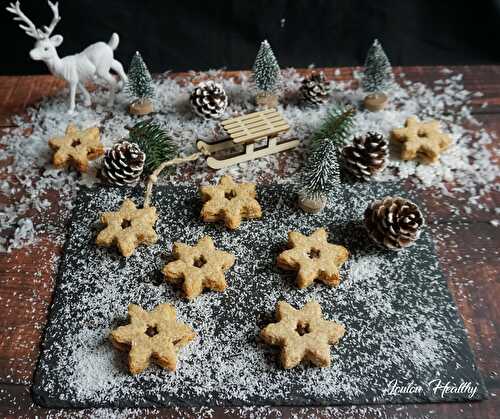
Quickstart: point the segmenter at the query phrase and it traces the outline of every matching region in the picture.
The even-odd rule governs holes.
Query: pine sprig
[[[129,141],[138,145],[141,150],[145,153],[146,157],[144,165],[144,171],[151,174],[160,164],[175,157],[178,153],[178,148],[176,145],[159,123],[152,120],[138,122],[129,132]]]
[[[131,61],[128,73],[128,81],[126,87],[126,91],[132,98],[141,100],[154,98],[155,94],[155,90],[150,72],[149,71],[139,52],[137,50]]]
[[[347,138],[351,133],[353,125],[353,118],[356,111],[353,107],[347,107],[340,105],[330,110],[329,110],[323,122],[318,130],[314,132],[312,139],[313,143],[319,140],[326,138],[330,139],[339,149],[346,142]]]

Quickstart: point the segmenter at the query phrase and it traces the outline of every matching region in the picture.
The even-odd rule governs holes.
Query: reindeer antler
[[[48,0],[48,4],[52,11],[54,16],[50,25],[48,26],[44,26],[43,30],[37,29],[33,22],[21,11],[20,4],[19,0],[14,3],[10,3],[6,10],[15,15],[14,20],[20,22],[19,27],[24,30],[27,35],[38,40],[46,39],[50,36],[60,19],[58,8],[58,2],[53,3],[49,0]]]
[[[53,13],[53,18],[51,23],[49,26],[45,26],[43,27],[44,29],[45,37],[49,37],[52,33],[58,23],[61,19],[59,15],[58,4],[58,2],[53,3],[49,0],[48,0],[48,4],[51,9]]]
[[[5,9],[15,15],[14,20],[22,22],[26,24],[25,26],[20,22],[19,27],[29,36],[39,40],[42,39],[42,36],[31,20],[22,12],[20,6],[20,2],[16,0],[16,4],[12,3]]]

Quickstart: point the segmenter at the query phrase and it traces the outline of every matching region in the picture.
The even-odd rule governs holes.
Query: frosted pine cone
[[[302,84],[300,88],[300,92],[304,100],[309,103],[318,105],[323,103],[327,101],[330,94],[330,83],[326,79],[322,72],[320,73],[312,73],[310,76],[303,79]]]
[[[114,144],[112,148],[107,150],[104,157],[101,172],[102,176],[111,184],[119,186],[131,186],[137,183],[143,171],[145,159],[145,153],[143,153],[137,144],[122,141]]]
[[[201,83],[195,87],[191,94],[190,99],[191,104],[194,110],[200,117],[217,119],[220,118],[224,113],[228,104],[228,98],[222,85],[209,80]]]
[[[375,174],[383,170],[385,166],[386,160],[388,153],[388,143],[384,136],[378,133],[369,132],[364,136],[355,137],[352,144],[344,147],[342,152],[345,167],[354,177],[368,181]]]
[[[386,197],[381,200],[376,200],[369,205],[364,214],[364,222],[369,235],[377,244],[391,250],[398,251],[410,246],[419,238],[422,228],[425,223],[423,216],[417,205],[407,199],[400,197]]]

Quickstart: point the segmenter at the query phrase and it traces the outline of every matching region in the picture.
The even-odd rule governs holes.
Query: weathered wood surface
[[[421,192],[420,195],[432,224],[440,261],[447,277],[449,286],[465,322],[466,329],[479,366],[492,397],[480,403],[464,404],[438,404],[394,406],[388,405],[361,407],[355,410],[351,407],[338,408],[339,415],[343,413],[353,417],[387,417],[490,418],[497,417],[500,406],[497,395],[500,391],[500,338],[498,334],[500,314],[500,259],[498,255],[500,244],[498,229],[489,222],[495,218],[494,209],[500,205],[499,195],[492,193],[484,198],[485,209],[451,216],[448,207],[440,204],[442,200],[460,207],[457,198],[446,197],[436,200],[433,192]],[[0,322],[0,417],[28,417],[60,413],[60,411],[43,409],[33,404],[30,397],[30,385],[38,354],[40,341],[50,302],[56,271],[52,259],[62,250],[46,236],[32,247],[14,251],[10,254],[0,254],[0,300],[2,304]],[[26,107],[63,88],[63,83],[50,76],[30,76],[26,77],[0,77],[0,129],[14,126],[12,115],[22,114]],[[500,66],[463,66],[452,69],[463,74],[465,87],[471,91],[481,91],[485,96],[473,99],[473,113],[488,131],[500,133]],[[427,83],[446,77],[439,67],[411,67],[394,69],[405,74],[408,79]],[[282,408],[282,416],[317,414],[327,416],[327,411],[319,409],[304,409]],[[334,69],[326,69],[327,76],[336,80],[348,80],[352,78],[353,68],[340,68],[340,74],[334,75]],[[171,409],[162,409],[152,416],[178,417],[179,412]],[[224,409],[215,409],[214,416],[224,417]],[[49,199],[56,201],[57,194],[50,194]],[[235,76],[236,73],[227,72],[227,76]],[[488,107],[481,107],[486,100]]]

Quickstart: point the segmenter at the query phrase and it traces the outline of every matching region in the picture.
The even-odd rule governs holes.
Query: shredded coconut
[[[397,254],[376,250],[369,242],[359,223],[365,206],[380,193],[401,193],[400,188],[381,184],[347,186],[342,200],[318,216],[298,215],[292,200],[294,187],[284,185],[258,190],[264,216],[262,220],[248,221],[233,233],[221,225],[204,223],[199,220],[199,199],[196,189],[157,188],[155,205],[160,213],[156,228],[161,241],[153,246],[142,246],[126,261],[112,249],[95,247],[98,213],[116,209],[123,199],[124,189],[103,188],[86,193],[87,199],[77,203],[60,279],[34,393],[76,406],[130,404],[143,406],[149,403],[170,405],[287,404],[297,402],[304,404],[367,403],[391,399],[382,393],[392,378],[424,382],[438,375],[453,380],[463,379],[478,380],[463,330],[435,257],[429,235],[425,234],[414,247]],[[138,377],[129,376],[124,360],[126,356],[113,348],[108,341],[109,332],[125,319],[127,305],[134,302],[148,309],[165,302],[175,305],[179,319],[193,326],[199,337],[180,352],[176,373],[170,373],[153,365]],[[258,340],[259,329],[272,321],[276,302],[283,299],[297,307],[312,299],[320,302],[326,317],[344,324],[348,332],[333,352],[332,368],[313,368],[303,365],[292,370],[282,370],[277,363],[277,350]],[[234,254],[237,262],[226,275],[229,286],[225,293],[207,292],[190,302],[181,298],[177,289],[162,279],[161,270],[170,254],[174,240],[192,243],[208,233],[219,248]],[[276,268],[275,261],[278,252],[285,247],[287,232],[293,230],[309,233],[319,226],[328,226],[331,242],[345,245],[352,254],[342,271],[343,280],[337,289],[318,284],[300,291],[294,284],[295,273],[287,273]],[[395,400],[429,400],[429,394]]]
[[[95,170],[100,161],[94,162],[90,173],[81,176],[71,171],[56,169],[51,166],[51,152],[47,144],[48,138],[61,134],[70,120],[84,128],[94,125],[100,126],[104,145],[111,146],[114,141],[127,136],[127,130],[138,120],[125,111],[128,99],[124,93],[119,94],[112,110],[105,106],[108,92],[98,89],[93,95],[96,104],[93,109],[78,105],[78,115],[74,117],[66,116],[67,104],[66,92],[62,92],[55,97],[47,98],[34,107],[28,109],[28,118],[14,117],[18,128],[12,129],[0,138],[0,159],[10,162],[1,169],[7,175],[0,185],[0,192],[11,197],[11,202],[0,211],[1,238],[0,251],[9,251],[32,243],[42,233],[54,227],[59,236],[68,219],[76,191],[81,185],[90,186],[96,183]],[[447,78],[435,81],[434,86],[430,87],[418,82],[411,82],[400,75],[401,85],[394,86],[389,106],[383,111],[375,113],[361,111],[356,114],[356,134],[372,130],[388,135],[392,128],[402,126],[409,115],[440,120],[453,137],[454,146],[442,155],[441,163],[431,166],[412,161],[406,162],[399,160],[393,149],[388,167],[376,180],[396,180],[408,178],[418,187],[437,187],[442,193],[467,195],[466,202],[469,208],[481,206],[481,197],[494,188],[499,171],[493,160],[492,135],[484,129],[471,112],[470,100],[482,95],[464,90],[462,74],[454,74],[446,71]],[[252,90],[246,73],[241,73],[238,78],[223,79],[220,71],[211,71],[207,73],[192,72],[187,79],[179,80],[165,76],[155,81],[158,94],[156,119],[163,123],[178,144],[183,155],[194,152],[197,139],[211,140],[220,138],[222,134],[216,121],[205,121],[196,116],[189,107],[188,96],[194,81],[206,77],[220,79],[230,97],[226,117],[251,111],[254,107]],[[346,101],[360,106],[363,96],[361,89],[353,89],[349,82],[333,82],[334,93],[328,103],[318,108],[303,106],[299,101],[298,94],[301,78],[294,69],[284,70],[284,99],[279,109],[291,124],[291,130],[284,135],[301,139],[303,144],[295,151],[282,153],[237,165],[220,171],[248,181],[285,181],[293,177],[300,167],[304,150],[311,134],[319,125],[327,110],[337,101]],[[201,159],[162,177],[162,182],[201,182],[213,177],[213,173]],[[47,225],[47,214],[57,210],[57,226]],[[49,200],[46,196],[56,190],[59,199]]]
[[[90,173],[82,175],[53,168],[50,163],[51,155],[47,142],[50,137],[61,134],[71,119],[83,128],[97,124],[101,129],[106,146],[127,135],[127,129],[138,120],[126,113],[127,97],[120,93],[112,110],[106,106],[107,92],[99,89],[91,95],[97,103],[92,110],[77,104],[79,114],[71,118],[67,116],[67,90],[45,100],[27,110],[28,116],[14,117],[18,128],[5,130],[0,139],[1,182],[0,193],[6,197],[8,204],[0,208],[0,252],[28,247],[36,241],[48,240],[62,245],[76,192],[82,185],[91,186],[95,184],[95,162]],[[396,180],[407,179],[418,189],[434,188],[441,197],[441,205],[453,216],[467,210],[447,204],[446,197],[452,196],[470,210],[485,209],[484,196],[495,188],[498,170],[495,164],[495,134],[487,131],[474,117],[471,102],[483,96],[481,92],[470,92],[464,89],[462,76],[444,68],[442,78],[430,86],[406,80],[404,74],[399,73],[400,86],[393,91],[390,106],[380,113],[359,112],[356,118],[358,133],[373,129],[387,134],[392,127],[401,126],[407,116],[415,114],[421,118],[431,117],[442,120],[456,142],[453,148],[444,153],[440,165],[423,166],[413,162],[400,162],[393,150],[389,167],[377,180]],[[282,153],[232,167],[220,172],[232,174],[235,178],[259,182],[286,182],[293,179],[303,160],[302,155],[311,133],[319,124],[326,110],[337,100],[352,100],[358,105],[364,95],[347,82],[334,82],[335,93],[329,103],[317,109],[299,106],[297,92],[301,79],[294,69],[284,71],[285,101],[278,107],[293,127],[288,135],[300,138],[303,144],[295,151]],[[193,153],[197,137],[208,141],[219,138],[221,134],[213,121],[202,121],[191,113],[187,99],[193,80],[208,77],[221,78],[221,72],[212,71],[206,74],[192,72],[186,80],[175,81],[164,76],[155,81],[159,94],[157,119],[166,124],[184,154]],[[459,223],[434,225],[431,219],[430,226],[439,244],[446,241],[446,251],[441,255],[458,300],[474,300],[475,280],[454,275],[460,265],[472,265],[480,267],[491,254],[499,255],[493,236],[474,234],[475,240],[465,249],[460,239],[472,226]],[[0,299],[7,312],[26,303],[26,315],[39,331],[45,326],[35,311],[35,305],[48,305],[46,296],[53,285],[40,281],[41,272],[52,272],[58,267],[59,257],[51,254],[50,258],[40,258],[37,272],[33,272],[34,295],[21,293]],[[222,80],[231,100],[226,116],[253,110],[252,98],[246,73],[236,79]],[[160,183],[178,183],[205,182],[215,174],[201,160],[176,170],[160,179]],[[311,417],[349,415],[372,417],[382,413],[377,407],[352,408],[296,409],[291,412],[293,417]],[[157,410],[126,410],[96,409],[90,413],[86,410],[81,411],[81,417],[121,417],[159,415]],[[237,417],[279,417],[280,411],[269,406],[225,409],[226,414]],[[8,377],[19,383],[28,384],[31,369],[37,355],[34,351],[32,356],[21,361],[21,371],[10,370]],[[213,410],[208,408],[178,409],[178,417],[212,417]],[[363,271],[356,265],[368,263],[366,256],[345,268],[354,271],[340,287],[350,287]],[[384,308],[372,306],[374,316],[393,308],[389,299],[382,300],[373,289],[370,301],[383,303]],[[21,402],[0,389],[0,400],[12,400],[12,415]],[[422,366],[431,352],[427,350],[424,356],[416,352],[411,358],[414,365]],[[475,351],[495,350],[492,342],[483,343]],[[499,208],[490,222],[492,228],[498,227]],[[12,265],[12,272],[24,272],[24,266]],[[488,101],[484,100],[480,105],[481,112],[487,111]],[[426,349],[436,344],[432,341],[421,342]],[[160,264],[156,260],[149,269],[156,269]],[[34,345],[20,340],[15,345]],[[356,205],[360,211],[363,205],[362,199]],[[370,264],[376,270],[378,265],[372,260]],[[338,77],[341,73],[338,68],[333,74]],[[408,417],[404,409],[399,417]],[[64,415],[51,413],[51,418]],[[482,278],[490,282],[496,278]],[[123,317],[124,305],[119,310]]]

